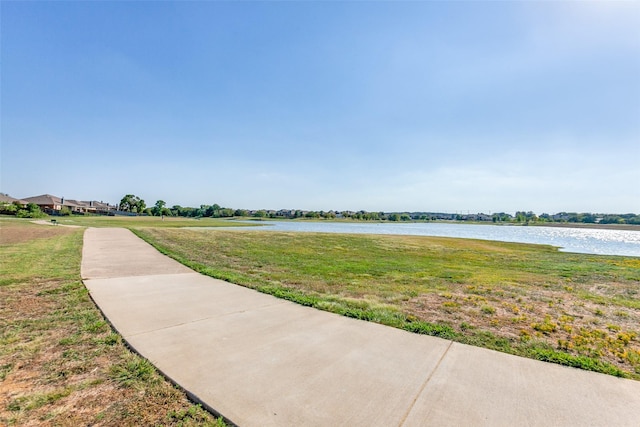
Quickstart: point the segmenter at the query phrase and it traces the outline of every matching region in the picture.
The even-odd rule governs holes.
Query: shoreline
[[[485,225],[506,226],[522,226],[545,227],[576,228],[603,229],[633,231],[640,231],[640,225],[632,224],[607,224],[585,223],[538,222],[523,223],[509,222],[471,221],[439,220],[427,221],[418,220],[406,221],[370,220],[338,219],[321,219],[315,218],[311,219],[305,218],[250,218],[229,218],[228,221],[233,221],[262,222],[266,223],[273,222],[316,222],[323,223],[327,222],[342,223],[380,223],[391,224],[414,223],[430,223],[453,224]]]
[[[601,224],[579,223],[531,223],[527,226],[546,226],[550,227],[571,228],[579,228],[602,229],[618,230],[631,231],[640,231],[640,225],[632,224]],[[518,225],[517,223],[512,225]],[[521,224],[524,226],[526,224]]]

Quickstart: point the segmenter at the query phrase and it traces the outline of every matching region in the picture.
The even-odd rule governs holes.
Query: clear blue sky
[[[342,2],[338,1],[220,2],[1,2],[1,191],[20,198],[46,193],[77,199],[96,199],[116,203],[125,193],[137,194],[151,206],[159,199],[185,206],[216,203],[233,208],[478,212],[529,210],[536,212],[585,211],[608,213],[640,212],[640,2]]]

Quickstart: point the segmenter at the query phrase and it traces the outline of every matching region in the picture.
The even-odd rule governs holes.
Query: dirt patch
[[[0,229],[0,245],[6,245],[26,242],[34,240],[54,237],[73,233],[75,230],[71,228],[58,226],[46,226],[26,224],[11,224],[3,223]]]

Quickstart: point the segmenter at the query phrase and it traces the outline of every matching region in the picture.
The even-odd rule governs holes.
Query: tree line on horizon
[[[268,210],[263,209],[259,210],[235,209],[223,207],[217,204],[186,207],[175,205],[169,208],[164,200],[158,200],[153,207],[147,207],[145,201],[141,198],[132,194],[127,194],[121,200],[118,206],[119,212],[136,215],[162,216],[196,218],[225,218],[242,217],[282,219],[348,219],[362,221],[436,221],[440,220],[489,222],[498,223],[540,223],[551,222],[556,223],[619,224],[640,225],[640,215],[632,213],[622,214],[610,214],[563,212],[552,214],[545,213],[538,215],[531,211],[518,211],[513,215],[503,212],[488,214],[481,213],[473,214],[422,212],[371,212],[363,210],[357,211],[309,211],[296,209]],[[0,206],[0,214],[26,218],[36,218],[46,216],[37,205],[30,203],[25,207],[18,203],[2,202]],[[67,208],[61,215],[72,215],[71,211]]]
[[[608,214],[565,212],[550,214],[545,213],[538,215],[531,211],[518,211],[513,215],[504,212],[489,214],[480,213],[474,214],[444,213],[422,212],[371,212],[362,210],[358,211],[309,211],[296,209],[268,210],[253,210],[228,208],[215,204],[196,207],[183,207],[179,205],[174,205],[169,208],[164,200],[158,200],[153,207],[147,207],[145,201],[139,197],[128,193],[122,199],[119,205],[119,210],[130,213],[155,216],[168,216],[198,218],[208,217],[213,218],[251,217],[256,218],[291,219],[348,219],[364,221],[434,221],[441,220],[464,221],[474,221],[500,223],[542,223],[547,222],[599,224],[627,224],[640,225],[640,215],[631,213],[625,214]]]

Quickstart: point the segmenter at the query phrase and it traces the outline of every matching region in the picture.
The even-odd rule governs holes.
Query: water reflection
[[[303,232],[318,232],[372,234],[418,235],[429,236],[469,238],[486,240],[553,245],[559,247],[562,251],[592,254],[633,256],[640,257],[640,231],[626,230],[531,226],[505,226],[466,224],[430,223],[359,223],[325,222],[275,221],[262,223],[267,226],[259,228],[263,230]]]

